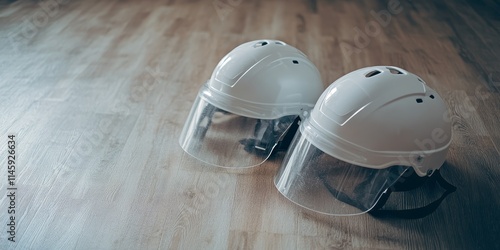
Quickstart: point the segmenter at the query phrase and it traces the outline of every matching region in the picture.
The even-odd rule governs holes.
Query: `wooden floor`
[[[277,1],[223,0],[195,1],[132,1],[46,1],[0,1],[0,249],[349,249],[500,249],[500,127],[500,2],[492,0],[472,1],[388,1]],[[271,182],[284,155],[279,155],[259,167],[247,171],[231,172],[206,166],[188,156],[176,142],[199,87],[207,80],[218,61],[239,43],[260,38],[280,39],[302,50],[319,67],[325,87],[342,75],[359,68],[372,65],[396,65],[419,75],[445,99],[452,113],[453,141],[442,176],[458,187],[431,216],[416,220],[376,219],[368,215],[349,217],[327,217],[303,210],[281,196]],[[9,204],[7,148],[9,134],[16,135],[15,209],[16,243],[8,241]],[[444,191],[436,187],[427,187],[422,191],[393,197],[393,202],[403,208],[428,202]],[[371,13],[390,13],[379,18]]]

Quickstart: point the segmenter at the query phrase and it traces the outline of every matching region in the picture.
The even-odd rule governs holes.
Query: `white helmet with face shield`
[[[275,178],[275,185],[282,194],[292,201],[306,208],[322,213],[333,215],[349,215],[365,213],[373,209],[383,194],[409,172],[414,171],[419,178],[430,175],[443,164],[451,141],[451,124],[444,116],[447,112],[447,106],[436,91],[427,86],[421,78],[400,68],[384,66],[362,68],[347,74],[331,84],[318,100],[310,116],[302,122],[279,171]]]
[[[259,40],[245,43],[237,47],[224,57],[215,68],[211,77],[201,88],[182,131],[179,141],[182,148],[192,156],[204,162],[221,167],[249,167],[259,165],[266,160],[299,116],[307,115],[323,91],[323,86],[319,72],[312,62],[299,50],[280,41],[274,40]]]

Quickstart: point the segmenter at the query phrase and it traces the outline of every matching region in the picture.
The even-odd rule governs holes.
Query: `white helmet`
[[[180,137],[179,143],[186,152],[200,160],[213,165],[224,167],[247,167],[259,165],[267,159],[275,147],[299,116],[307,115],[323,91],[323,86],[319,72],[312,62],[299,50],[280,41],[272,40],[259,40],[245,43],[237,47],[224,57],[215,68],[211,77],[201,88],[191,110]]]
[[[421,78],[400,68],[384,66],[377,66],[356,70],[342,77],[330,85],[317,102],[309,117],[302,123],[279,171],[275,178],[275,185],[282,194],[292,201],[307,208],[323,213],[337,215],[349,215],[363,213],[372,209],[383,194],[411,169],[420,177],[430,175],[443,164],[451,141],[451,123],[443,118],[447,111],[447,106],[438,94],[424,83]]]

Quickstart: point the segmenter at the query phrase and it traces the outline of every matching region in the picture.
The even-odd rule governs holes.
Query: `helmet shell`
[[[275,40],[257,40],[242,44],[231,51],[218,63],[206,85],[203,95],[213,105],[230,112],[247,117],[263,119],[273,119],[289,115],[299,115],[312,108],[324,89],[319,72],[312,62],[299,50],[283,42]]]
[[[380,169],[395,165],[413,166],[419,176],[427,175],[428,171],[437,169],[444,163],[446,154],[451,141],[451,125],[449,121],[443,118],[447,111],[447,106],[437,92],[427,86],[423,80],[417,76],[400,68],[389,66],[377,66],[360,69],[347,74],[331,84],[318,100],[309,120],[301,129],[311,142],[328,154],[351,163],[367,167]]]

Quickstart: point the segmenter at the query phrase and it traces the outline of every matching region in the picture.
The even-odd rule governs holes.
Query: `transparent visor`
[[[194,103],[188,118],[185,124],[179,140],[181,147],[189,154],[197,159],[209,164],[222,167],[235,168],[242,168],[256,166],[262,164],[271,154],[274,149],[293,123],[297,116],[286,116],[276,119],[260,119],[250,118],[234,114],[218,108],[209,103],[205,99],[198,96]]]
[[[395,183],[409,167],[395,166],[383,169],[373,169],[355,165],[342,161],[323,152],[308,141],[299,131],[293,141],[281,167],[274,180],[276,187],[286,198],[303,207],[318,212],[331,215],[353,215],[365,213],[372,209],[385,191]]]

